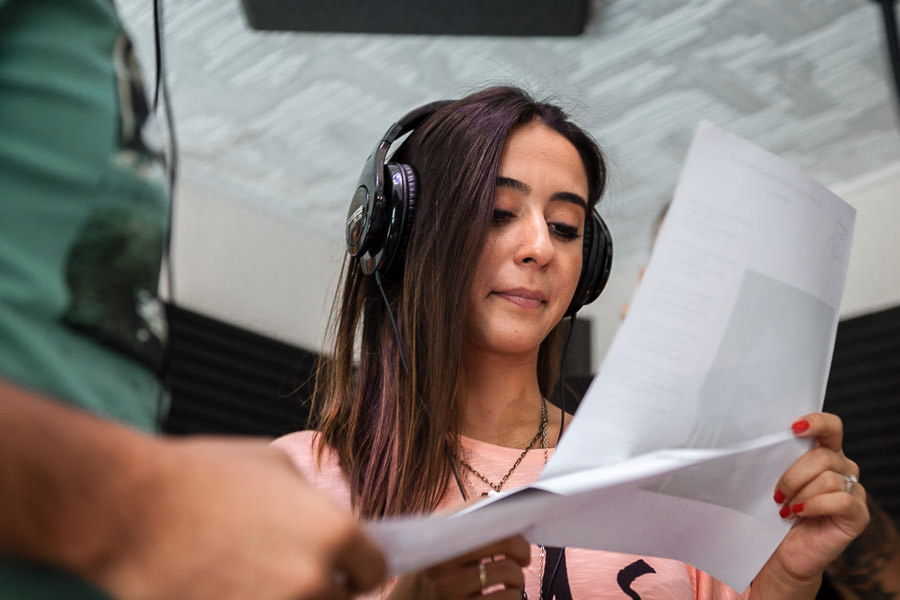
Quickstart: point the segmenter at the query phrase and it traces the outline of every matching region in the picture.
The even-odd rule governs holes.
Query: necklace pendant
[[[499,492],[493,489],[492,489],[483,494],[486,495],[488,497],[493,497],[498,495],[500,493]]]

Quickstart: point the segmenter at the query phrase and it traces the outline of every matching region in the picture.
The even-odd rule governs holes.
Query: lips
[[[544,294],[538,291],[524,288],[516,288],[499,291],[495,291],[494,294],[518,306],[525,308],[536,308],[540,307],[546,302],[546,298]]]

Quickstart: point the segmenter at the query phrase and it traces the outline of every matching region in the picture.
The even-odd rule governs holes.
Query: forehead
[[[538,182],[565,186],[565,191],[576,192],[587,198],[587,174],[579,152],[569,140],[540,121],[533,121],[516,128],[508,136],[504,144],[499,165],[499,175],[515,178],[530,184]]]

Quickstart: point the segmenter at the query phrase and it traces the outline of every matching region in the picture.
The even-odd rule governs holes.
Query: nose
[[[555,254],[555,249],[548,226],[542,215],[535,214],[526,219],[522,219],[521,224],[520,238],[515,257],[517,262],[543,266],[551,262]]]

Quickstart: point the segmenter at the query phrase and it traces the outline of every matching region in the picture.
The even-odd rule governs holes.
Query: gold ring
[[[488,587],[487,575],[485,563],[479,563],[478,568],[480,582],[482,591]]]

